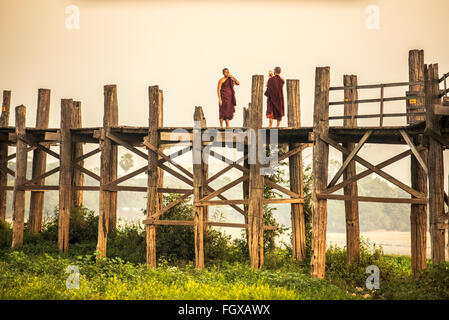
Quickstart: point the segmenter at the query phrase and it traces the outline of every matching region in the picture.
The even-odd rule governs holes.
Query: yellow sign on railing
[[[411,104],[416,104],[417,103],[416,99],[411,99],[409,100],[409,104],[413,105]]]

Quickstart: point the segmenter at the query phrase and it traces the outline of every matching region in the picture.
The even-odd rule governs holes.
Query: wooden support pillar
[[[147,219],[151,219],[153,215],[157,214],[160,209],[159,202],[158,187],[160,183],[160,170],[158,170],[158,155],[150,149],[148,152],[148,170],[147,205]],[[163,96],[162,92],[158,86],[149,86],[149,121],[148,142],[155,147],[159,149],[159,135],[158,130],[161,117],[158,113],[162,110]],[[146,224],[146,242],[147,246],[146,259],[147,263],[152,267],[156,267],[156,224]]]
[[[346,235],[347,253],[347,260],[348,264],[357,263],[360,259],[360,239],[359,216],[359,210],[358,201],[354,200],[346,200],[345,205]],[[358,104],[353,102],[358,99],[358,94],[357,89],[344,89],[344,101],[348,101],[344,107],[344,116],[356,116],[358,113]],[[355,161],[351,161],[347,167],[343,174],[343,180],[348,180],[356,175],[356,165]],[[353,182],[344,187],[344,193],[346,196],[357,197],[358,193],[357,182]],[[356,75],[345,75],[343,80],[345,88],[352,86],[356,87],[358,83]],[[350,119],[344,119],[344,127],[357,127],[357,119],[354,117]],[[342,145],[351,152],[355,149],[355,143],[345,143]],[[348,155],[343,154],[343,164]]]
[[[110,114],[109,123],[109,127],[107,131],[109,131],[111,126],[118,126],[118,106],[117,91],[117,87],[115,84],[113,87],[113,92],[112,96],[114,98],[108,100],[108,107]],[[118,196],[117,191],[110,191],[109,220],[109,227],[108,232],[116,229],[117,223],[117,202]],[[117,179],[118,171],[118,145],[112,143],[111,147],[112,151],[111,153],[110,172],[109,174],[111,182]]]
[[[304,204],[292,203],[291,206],[292,244],[293,258],[300,261],[306,258],[306,247],[304,207]],[[288,126],[291,127],[297,128],[301,127],[300,92],[300,80],[287,80],[287,94],[288,116]],[[303,198],[304,197],[303,180],[303,172],[302,151],[288,158],[289,160],[290,190],[298,194]],[[300,147],[301,143],[289,143],[288,147],[290,151]]]
[[[117,91],[117,85],[106,85],[104,88],[104,106],[103,129],[103,133],[100,138],[101,160],[100,174],[99,217],[97,250],[99,253],[100,257],[105,257],[107,248],[107,239],[110,228],[115,227],[116,211],[116,206],[114,192],[103,190],[104,186],[114,180],[114,155],[116,155],[112,141],[112,140],[107,137],[111,130],[111,126],[117,125],[118,114]]]
[[[243,199],[249,199],[249,181],[248,179],[242,182],[242,187]],[[244,108],[243,111],[243,127],[248,127],[249,125],[249,108]],[[244,207],[245,216],[244,217],[245,224],[248,224],[248,205],[245,204]],[[243,155],[244,157],[248,155],[248,141],[246,140],[244,144],[244,148]],[[249,166],[248,157],[245,161],[244,159],[243,165],[249,172]],[[248,237],[247,233],[246,231],[247,239]]]
[[[74,187],[80,187],[84,185],[84,177],[83,173],[79,170],[73,168],[72,179],[72,202],[74,208],[81,208],[83,205],[83,190],[78,190]],[[74,122],[72,125],[73,128],[82,128],[82,122],[81,101],[74,101],[74,116],[73,118]],[[83,144],[79,142],[72,142],[72,161],[82,156],[83,156]],[[84,166],[84,160],[77,163],[81,166]]]
[[[0,187],[6,187],[8,179],[7,170],[8,158],[8,144],[5,140],[5,142],[0,142]],[[6,127],[9,125],[10,105],[11,95],[11,91],[3,91],[3,96],[2,109],[0,119],[0,127]],[[6,213],[7,191],[5,190],[0,190],[0,222],[4,222],[6,218]]]
[[[23,243],[24,225],[25,203],[25,192],[21,186],[26,182],[27,158],[27,144],[19,138],[24,137],[26,133],[26,107],[22,105],[15,108],[15,132],[17,136],[16,149],[16,164],[13,199],[13,209],[12,218],[13,224],[12,247],[14,249],[21,247]]]
[[[416,276],[426,268],[426,255],[427,223],[427,204],[411,204],[411,211],[410,219],[411,229],[411,249],[412,273]],[[411,50],[409,53],[409,82],[424,82],[424,50]],[[428,191],[427,182],[427,175],[425,171],[418,161],[416,157],[411,155],[411,187],[420,192],[427,195]],[[424,84],[410,85],[409,92],[420,92],[424,93]],[[421,106],[424,107],[425,100],[417,97],[415,107]],[[424,161],[427,161],[427,148],[419,153]],[[416,146],[422,143],[422,136],[421,139],[415,137],[413,141]],[[424,109],[413,109],[408,112],[413,113],[420,111],[424,111]],[[417,117],[410,117],[412,123],[416,123]],[[425,117],[421,116],[418,118],[422,121]]]
[[[32,233],[37,233],[42,231],[42,227],[44,207],[44,203],[45,191],[31,191],[29,217],[29,228]],[[50,104],[50,89],[38,89],[38,99],[36,121],[36,128],[41,129],[47,129],[49,124]],[[33,152],[32,179],[36,178],[46,172],[46,164],[47,154],[43,151],[37,148]],[[45,178],[35,181],[35,185],[45,185]]]
[[[193,135],[192,149],[193,165],[193,177],[194,199],[194,204],[197,204],[204,195],[204,163],[202,157],[202,149],[201,128],[205,127],[204,115],[201,107],[195,107],[194,118],[194,122],[200,122],[195,124]],[[205,206],[195,206],[194,219],[195,245],[195,266],[200,269],[204,268],[204,244],[205,216],[204,212]]]
[[[443,153],[442,144],[431,137],[429,139],[428,161],[429,193],[429,202],[431,249],[432,264],[444,263],[445,259],[445,229],[440,229],[440,220],[444,214],[444,176]],[[440,119],[435,113],[435,106],[440,104],[439,91],[438,64],[433,64],[425,67],[425,82],[426,104],[426,129],[431,130],[437,134],[441,134]]]
[[[71,159],[72,161],[72,141],[70,129],[73,122],[74,112],[73,103],[73,99],[62,99],[61,102],[60,137],[60,162],[59,185],[59,208],[58,243],[59,251],[63,252],[67,251],[69,243],[69,233],[70,213],[72,205],[71,198],[72,194],[71,190],[72,170]]]
[[[326,189],[328,177],[328,167],[329,145],[319,138],[320,136],[327,137],[329,129],[329,99],[330,77],[330,67],[316,68],[315,89],[314,116],[314,126],[313,131],[314,135],[313,158],[313,181],[312,204],[312,247],[311,276],[314,278],[325,278],[326,234],[327,222],[327,200],[316,196]]]
[[[264,177],[260,171],[261,166],[257,154],[260,148],[264,149],[264,146],[258,144],[258,131],[262,126],[263,91],[264,83],[262,75],[254,75],[252,79],[252,92],[251,103],[249,109],[249,126],[253,131],[248,140],[248,144],[257,147],[248,151],[257,153],[252,156],[254,156],[255,164],[250,161],[249,182],[249,195],[248,218],[248,242],[251,268],[261,268],[263,264],[263,210],[264,188]]]

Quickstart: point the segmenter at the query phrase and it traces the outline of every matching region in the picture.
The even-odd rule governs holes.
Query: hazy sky
[[[34,126],[38,88],[52,89],[50,127],[59,127],[60,98],[71,98],[82,101],[83,126],[100,126],[102,122],[103,104],[103,84],[118,84],[119,119],[120,125],[143,126],[148,125],[148,86],[158,84],[164,92],[164,125],[169,126],[191,126],[194,106],[202,105],[209,126],[218,126],[218,110],[216,87],[224,66],[242,83],[236,88],[237,102],[235,120],[230,124],[239,127],[242,123],[242,110],[250,100],[251,75],[265,74],[276,65],[282,66],[284,78],[301,79],[302,126],[310,126],[312,122],[315,66],[331,66],[331,85],[341,85],[344,74],[358,74],[360,84],[403,81],[408,81],[408,50],[416,48],[424,49],[426,63],[439,63],[441,73],[449,71],[449,43],[446,39],[449,2],[445,0],[315,1],[156,1],[134,0],[0,0],[0,90],[12,89],[12,107],[23,104],[27,107],[27,125]],[[371,146],[362,153],[375,163],[385,159],[386,155],[401,152],[398,147]],[[66,29],[66,7],[76,5],[80,11],[80,30]],[[365,11],[372,4],[379,8],[379,29],[368,29],[366,23],[370,15]],[[387,170],[408,180],[409,164],[408,160]],[[359,113],[370,113],[379,107],[364,105]],[[405,109],[403,102],[391,106],[391,112]],[[403,120],[387,120],[386,124],[403,124]],[[9,124],[14,124],[14,113]]]

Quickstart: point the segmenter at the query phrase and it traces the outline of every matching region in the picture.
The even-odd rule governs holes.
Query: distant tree
[[[121,159],[119,163],[121,168],[125,171],[125,173],[134,166],[134,162],[132,154],[128,153],[127,153],[123,155],[122,155]]]

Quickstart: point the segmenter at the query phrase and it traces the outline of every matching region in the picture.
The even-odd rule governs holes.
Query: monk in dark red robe
[[[269,120],[269,127],[271,128],[273,123],[273,119],[277,119],[277,127],[279,127],[283,116],[284,116],[284,100],[283,91],[284,79],[280,76],[281,70],[279,66],[274,69],[274,76],[269,76],[269,80],[267,82],[267,88],[265,94],[267,97],[267,108],[266,115]]]
[[[240,85],[239,81],[229,73],[229,71],[226,67],[223,71],[224,77],[219,80],[218,85],[219,111],[219,115],[220,127],[224,128],[223,127],[223,119],[226,123],[226,128],[229,128],[229,120],[232,120],[235,111],[236,101],[234,87],[234,85]]]

